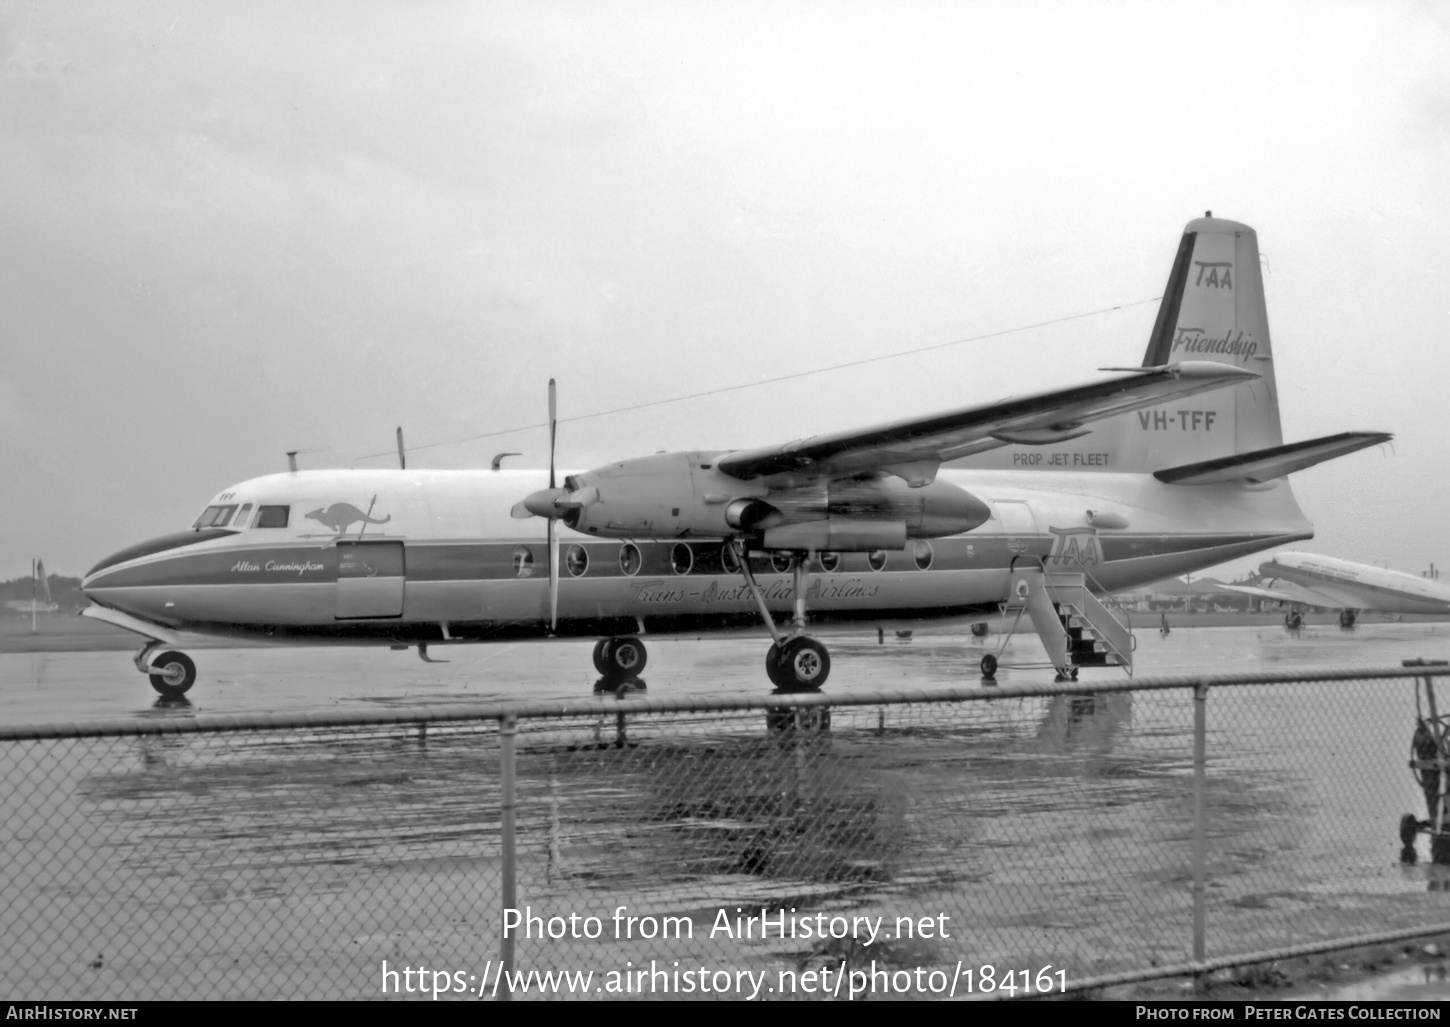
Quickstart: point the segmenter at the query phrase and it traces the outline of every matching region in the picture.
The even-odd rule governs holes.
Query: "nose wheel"
[[[163,699],[171,700],[180,699],[195,683],[197,672],[194,662],[184,654],[173,650],[162,653],[150,661],[148,676],[152,686]]]

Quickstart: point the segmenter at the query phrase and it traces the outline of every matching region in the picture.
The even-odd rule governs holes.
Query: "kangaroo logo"
[[[316,520],[340,536],[346,533],[350,525],[359,521],[369,524],[383,524],[392,520],[390,515],[380,519],[371,517],[358,508],[348,503],[335,503],[325,509],[319,509],[305,514],[306,518]]]

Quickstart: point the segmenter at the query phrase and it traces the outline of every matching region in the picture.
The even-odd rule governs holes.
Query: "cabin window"
[[[258,508],[256,527],[261,528],[284,528],[288,527],[290,507],[281,505],[263,505]]]
[[[933,558],[933,551],[930,543],[925,540],[920,540],[915,543],[913,551],[913,556],[917,567],[922,570],[926,570],[931,566]]]
[[[514,575],[519,578],[527,578],[533,575],[533,557],[531,549],[526,546],[519,546],[514,550],[512,558]]]
[[[642,565],[642,557],[638,547],[631,543],[625,543],[621,548],[619,555],[619,565],[622,572],[628,576],[633,576],[638,573]]]
[[[230,521],[237,508],[236,504],[208,506],[203,513],[193,525],[193,530],[225,527]]]
[[[885,550],[879,549],[869,553],[867,560],[869,566],[872,571],[879,571],[883,569],[887,560],[887,554]]]
[[[575,577],[582,576],[587,570],[589,561],[587,552],[581,545],[575,544],[570,546],[566,552],[565,563],[570,574]]]
[[[671,562],[674,573],[679,574],[687,574],[693,566],[693,555],[689,545],[678,543],[671,548]]]
[[[740,564],[733,547],[730,543],[726,543],[721,546],[720,557],[722,567],[727,573],[734,574],[740,572]]]
[[[772,568],[778,573],[787,573],[791,568],[791,557],[789,553],[777,552],[772,555],[771,560]]]
[[[836,552],[823,552],[819,554],[819,560],[822,567],[826,572],[833,572],[837,571],[840,565],[841,557],[840,553]]]

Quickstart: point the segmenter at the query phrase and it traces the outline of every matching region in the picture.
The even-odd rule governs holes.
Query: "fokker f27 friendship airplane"
[[[1232,590],[1289,604],[1285,625],[1296,627],[1302,623],[1302,609],[1310,606],[1339,611],[1340,626],[1348,628],[1354,625],[1358,612],[1365,610],[1393,613],[1450,615],[1450,587],[1433,580],[1411,574],[1314,554],[1286,552],[1259,566],[1262,581],[1257,585],[1229,585]]]
[[[190,530],[142,543],[102,560],[85,578],[86,615],[134,631],[146,640],[134,662],[164,697],[183,694],[196,679],[193,661],[176,650],[181,630],[305,643],[333,641],[419,647],[520,638],[595,637],[594,666],[609,680],[637,676],[647,658],[642,636],[762,625],[771,637],[766,675],[784,691],[818,687],[829,673],[829,654],[808,628],[840,623],[874,627],[935,618],[982,621],[1004,610],[1027,613],[1060,674],[1086,664],[1130,664],[1131,643],[1094,597],[1312,537],[1285,475],[1390,438],[1386,433],[1351,432],[1284,445],[1255,232],[1242,224],[1206,216],[1186,226],[1142,363],[1091,383],[750,450],[666,453],[621,461],[554,481],[552,388],[550,469],[543,471],[321,470],[270,475],[233,485],[214,497]]]

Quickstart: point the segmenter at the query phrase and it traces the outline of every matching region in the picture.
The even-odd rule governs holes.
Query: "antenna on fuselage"
[[[406,469],[406,464],[404,451],[403,430],[399,425],[396,430],[398,456],[400,464],[400,469]]]
[[[297,472],[298,468],[296,459],[298,451],[287,451],[286,455],[288,459],[289,471],[293,473]]]

